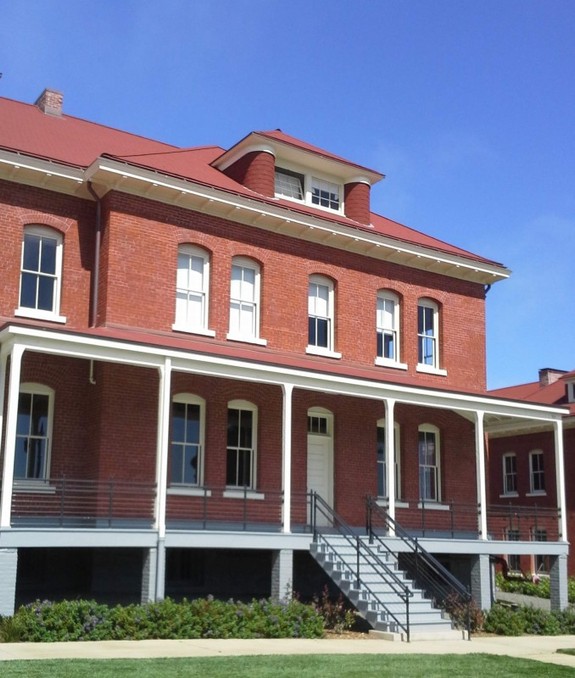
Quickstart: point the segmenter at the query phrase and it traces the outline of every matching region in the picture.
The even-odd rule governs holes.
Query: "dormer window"
[[[567,399],[569,403],[575,403],[575,382],[568,382],[566,385],[566,389]]]
[[[284,169],[277,168],[275,172],[275,193],[276,197],[284,197],[302,201],[304,200],[304,175]]]
[[[312,187],[312,193],[311,200],[312,204],[334,210],[339,210],[340,206],[340,188],[338,184],[312,177],[311,179]]]
[[[337,212],[342,212],[342,206],[343,186],[327,179],[280,167],[275,168],[275,197],[293,200],[324,209]]]

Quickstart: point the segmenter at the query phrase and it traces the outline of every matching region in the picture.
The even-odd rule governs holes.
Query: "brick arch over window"
[[[31,225],[41,226],[53,229],[63,234],[67,233],[71,227],[77,223],[74,219],[60,217],[37,211],[26,211],[18,214],[15,217],[20,226],[25,227]]]

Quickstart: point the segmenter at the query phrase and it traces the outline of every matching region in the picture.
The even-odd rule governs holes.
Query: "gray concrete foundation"
[[[156,594],[156,577],[157,555],[157,549],[155,548],[144,550],[142,573],[141,598],[142,605],[143,604],[154,601]]]
[[[550,556],[550,588],[551,610],[565,610],[568,606],[568,586],[567,559],[566,555]]]

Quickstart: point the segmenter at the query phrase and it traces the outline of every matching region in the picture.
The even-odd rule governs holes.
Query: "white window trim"
[[[390,301],[394,304],[393,321],[393,327],[395,347],[395,358],[392,359],[376,355],[375,360],[375,365],[398,369],[407,370],[408,366],[400,361],[401,351],[400,323],[401,317],[401,309],[399,296],[395,293],[387,290],[381,290],[377,292],[376,309],[376,339],[380,331],[388,331],[391,329],[379,325],[377,321],[379,301]]]
[[[187,483],[169,482],[169,486],[172,491],[177,489],[184,490],[186,494],[190,494],[190,490],[194,490],[203,495],[205,456],[205,417],[206,401],[202,398],[193,394],[187,393],[178,393],[173,396],[172,403],[180,403],[198,405],[200,412],[200,428],[199,447],[198,470],[198,479],[196,484]],[[181,441],[174,441],[172,431],[170,437],[170,458],[171,456],[171,448],[174,443],[181,443]],[[175,494],[178,492],[171,492]]]
[[[419,509],[425,504],[425,508],[431,507],[431,505],[438,506],[443,506],[449,509],[449,504],[442,504],[441,462],[441,442],[440,431],[436,426],[429,424],[421,424],[418,428],[418,478],[419,492],[421,495],[421,482],[419,477],[421,465],[419,458],[419,433],[423,432],[435,434],[435,455],[436,463],[434,468],[436,468],[436,499],[423,499],[419,498]]]
[[[541,490],[534,490],[534,481],[533,458],[539,455],[543,458],[543,480],[545,484],[545,456],[543,450],[539,449],[534,449],[529,452],[529,471],[530,491],[525,495],[530,497],[537,496],[546,496],[547,492],[545,489]]]
[[[308,324],[307,330],[309,343],[309,321],[310,315],[309,311],[310,289],[310,284],[326,287],[328,291],[328,310],[326,316],[316,316],[319,317],[325,317],[328,321],[329,325],[328,338],[328,346],[324,347],[308,344],[306,348],[306,353],[308,354],[340,359],[343,354],[334,350],[335,340],[335,286],[332,280],[325,276],[317,274],[311,274],[308,280],[308,291],[307,296],[308,310],[307,314]]]
[[[191,291],[200,292],[203,296],[202,320],[201,325],[193,325],[175,317],[175,321],[171,328],[175,331],[196,334],[213,337],[215,336],[215,331],[208,329],[209,311],[210,273],[210,257],[207,251],[197,246],[189,244],[183,244],[178,247],[178,259],[181,254],[193,257],[201,258],[203,261],[203,277],[204,285],[201,290],[184,290],[187,292]],[[176,277],[176,315],[177,313],[177,296],[178,290]],[[177,265],[177,272],[180,270]]]
[[[241,256],[235,256],[232,260],[232,269],[230,269],[230,293],[229,316],[229,329],[226,337],[228,340],[255,344],[263,346],[267,345],[267,340],[260,338],[260,331],[261,299],[261,268],[257,261],[250,258]],[[254,279],[254,306],[253,333],[249,334],[243,334],[236,328],[232,328],[231,323],[231,312],[232,298],[231,294],[232,282],[231,270],[235,267],[253,270],[255,274]]]
[[[48,483],[50,479],[51,457],[53,428],[54,406],[55,393],[53,389],[41,383],[29,382],[20,384],[19,394],[45,395],[48,396],[48,425],[46,437],[46,452],[45,475],[41,478],[13,478],[14,491],[31,492],[42,492],[53,493],[56,489]]]
[[[344,202],[345,192],[345,187],[341,180],[334,176],[314,171],[286,163],[284,163],[280,160],[276,165],[275,172],[281,173],[282,171],[299,175],[303,178],[303,201],[274,191],[274,194],[277,199],[282,199],[309,206],[333,214],[345,214],[345,206]],[[328,182],[337,186],[339,199],[339,209],[335,209],[314,204],[312,200],[312,191],[314,183],[314,179],[323,182]]]
[[[67,323],[67,317],[60,315],[60,309],[62,285],[63,267],[63,235],[58,231],[47,226],[30,224],[24,227],[22,235],[22,239],[18,296],[18,306],[14,312],[14,316],[46,320],[59,323]],[[37,236],[50,238],[56,240],[55,283],[54,290],[53,309],[49,311],[26,307],[21,306],[22,279],[24,258],[25,236],[28,234],[32,234]]]
[[[445,376],[447,371],[439,367],[441,363],[439,327],[439,307],[437,303],[430,299],[426,298],[419,298],[417,308],[417,330],[418,344],[417,348],[418,354],[418,362],[415,370],[423,373],[436,374]],[[433,334],[432,336],[434,349],[433,360],[433,364],[430,365],[426,363],[419,362],[419,351],[421,339],[425,336],[419,333],[419,312],[420,308],[427,308],[432,310],[433,314]]]
[[[400,439],[400,427],[398,422],[394,422],[394,445],[395,467],[395,504],[397,507],[401,499],[401,472]],[[377,420],[376,427],[386,429],[385,417]],[[388,500],[388,494],[384,495],[378,495],[377,500]],[[379,473],[379,468],[378,469],[378,475]]]
[[[502,455],[502,469],[503,491],[499,498],[512,497],[518,497],[519,495],[517,490],[513,491],[506,491],[506,480],[507,476],[506,467],[506,459],[511,458],[515,458],[515,466],[516,486],[518,481],[517,472],[517,455],[513,452],[509,452]]]
[[[252,412],[252,458],[250,483],[246,488],[246,493],[254,495],[261,494],[256,492],[257,484],[257,451],[258,429],[258,407],[250,401],[239,399],[228,401],[226,413],[226,416],[230,409],[246,410]],[[226,481],[226,488],[224,492],[224,497],[233,498],[244,497],[244,486],[228,485]],[[227,481],[227,450],[228,448],[226,439],[226,461],[225,472]],[[259,497],[249,497],[252,498],[264,498],[264,494]]]

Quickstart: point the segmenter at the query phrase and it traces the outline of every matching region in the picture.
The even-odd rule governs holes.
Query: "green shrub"
[[[496,604],[486,613],[483,629],[487,632],[508,636],[517,636],[522,635],[525,631],[522,617],[515,611],[511,608],[503,605]]]
[[[324,628],[323,618],[313,607],[294,600],[279,602],[268,600],[254,600],[249,603],[216,600],[209,597],[192,601],[184,600],[178,603],[168,598],[156,603],[110,607],[91,601],[64,601],[60,602],[40,601],[21,607],[13,617],[0,620],[0,640],[39,642],[86,640],[124,640],[214,638],[275,638],[286,637],[317,638],[322,636]]]
[[[575,612],[571,610],[549,612],[530,606],[514,609],[505,605],[495,604],[486,615],[483,630],[501,635],[514,636],[525,634],[536,635],[546,635],[575,634]]]

